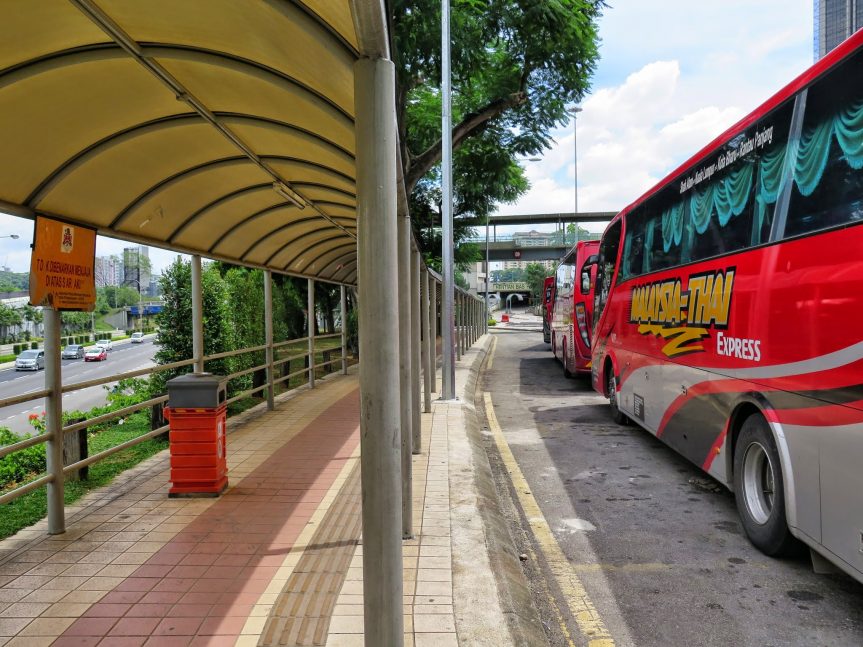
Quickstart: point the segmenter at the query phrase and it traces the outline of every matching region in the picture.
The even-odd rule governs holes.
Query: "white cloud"
[[[808,0],[734,0],[693,3],[689,0],[659,0],[651,3],[635,0],[616,0],[601,22],[602,52],[593,91],[582,103],[583,111],[578,116],[578,202],[580,211],[617,210],[627,205],[804,70],[811,62],[812,5]],[[518,203],[500,208],[506,214],[572,211],[573,199],[573,137],[571,125],[556,132],[556,144],[539,161],[526,167],[532,188]]]

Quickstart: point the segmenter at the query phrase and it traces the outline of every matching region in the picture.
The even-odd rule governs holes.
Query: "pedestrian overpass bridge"
[[[562,258],[578,240],[577,233],[565,231],[568,223],[609,222],[617,212],[609,212],[594,212],[500,215],[489,218],[489,226],[483,234],[480,228],[475,229],[476,233],[464,242],[477,244],[487,251],[488,261],[509,261],[513,260],[532,261],[540,261]],[[497,226],[532,225],[537,224],[556,224],[556,229],[551,232],[525,232],[497,234]],[[599,235],[594,235],[589,239],[595,239]]]

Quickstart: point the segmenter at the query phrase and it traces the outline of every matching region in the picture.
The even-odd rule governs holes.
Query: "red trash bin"
[[[167,382],[169,400],[165,412],[169,421],[170,463],[170,479],[172,484],[168,497],[217,496],[226,489],[228,484],[226,456],[226,401],[225,382],[216,376],[204,373],[183,375]]]

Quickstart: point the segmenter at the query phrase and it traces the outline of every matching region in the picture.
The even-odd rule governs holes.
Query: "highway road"
[[[494,413],[494,424],[484,417],[485,439],[504,501],[515,500],[511,528],[552,645],[573,645],[568,636],[581,636],[573,614],[591,600],[618,647],[666,645],[691,646],[779,647],[788,645],[863,646],[863,585],[842,574],[814,574],[806,553],[785,560],[766,557],[751,545],[739,525],[733,494],[644,430],[611,422],[606,400],[591,390],[587,379],[564,379],[562,367],[542,340],[540,318],[517,312],[509,325],[500,325],[490,331],[496,341],[480,383],[481,394]],[[514,463],[492,448],[501,434]],[[521,506],[527,498],[536,504],[528,515]],[[580,580],[586,594],[580,593],[575,583]]]
[[[62,360],[62,379],[64,385],[72,384],[110,375],[152,366],[156,347],[151,337],[142,344],[123,342],[114,345],[114,349],[108,353],[108,360],[100,362],[86,362],[82,359],[72,360]],[[25,393],[38,391],[44,388],[45,374],[44,370],[36,372],[19,372],[11,368],[0,371],[0,398],[6,398]],[[7,407],[0,408],[0,426],[8,428],[17,434],[32,433],[33,429],[28,422],[28,416],[33,413],[41,413],[45,408],[44,398]],[[64,410],[85,410],[105,404],[107,392],[104,386],[98,386],[64,394],[63,399]]]

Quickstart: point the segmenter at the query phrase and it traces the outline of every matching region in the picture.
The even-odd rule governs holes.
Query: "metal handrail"
[[[64,434],[71,433],[75,431],[105,422],[114,418],[122,417],[146,408],[159,404],[168,400],[168,396],[164,395],[149,399],[137,404],[132,405],[113,411],[79,422],[64,426],[62,430]]]
[[[162,365],[158,365],[105,377],[66,385],[61,387],[61,393],[65,393],[86,388],[107,384],[142,375],[156,373],[195,364],[195,359],[189,359]]]
[[[231,357],[253,352],[258,352],[267,349],[267,345],[266,344],[258,346],[231,351],[227,351],[206,356],[203,359],[205,362],[223,358]]]
[[[54,478],[53,474],[48,474],[27,484],[8,492],[0,497],[0,505],[10,502],[27,493],[51,482],[53,482]]]
[[[315,340],[322,340],[334,338],[340,338],[342,334],[341,332],[337,332],[339,333],[335,333],[323,335],[317,335],[315,336]]]
[[[0,459],[1,459],[8,455],[13,453],[47,441],[52,435],[48,433],[43,433],[6,446],[0,447]]]
[[[50,389],[42,389],[40,390],[34,391],[16,396],[8,397],[10,398],[0,399],[0,408],[26,402],[44,397],[50,394]]]

